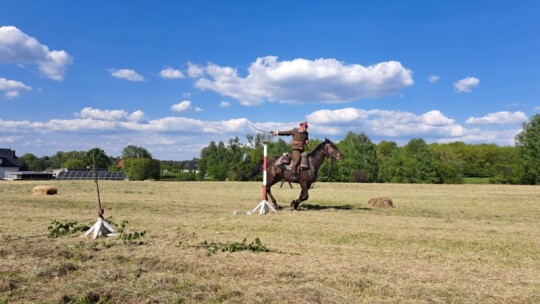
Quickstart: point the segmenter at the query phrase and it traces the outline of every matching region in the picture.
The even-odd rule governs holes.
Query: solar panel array
[[[95,175],[93,171],[62,171],[57,175],[56,179],[59,180],[93,180]],[[102,180],[124,180],[125,176],[123,172],[117,172],[97,171],[97,179]]]

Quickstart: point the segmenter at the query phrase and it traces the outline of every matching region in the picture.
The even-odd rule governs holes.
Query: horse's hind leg
[[[302,183],[301,186],[302,189],[298,199],[291,202],[291,206],[296,210],[297,210],[300,203],[308,199],[309,197],[308,191],[309,187],[308,185]]]

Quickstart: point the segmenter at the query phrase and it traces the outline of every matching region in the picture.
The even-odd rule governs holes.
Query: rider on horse
[[[292,147],[292,159],[293,163],[291,165],[292,171],[291,180],[298,180],[298,167],[300,164],[301,159],[301,155],[309,141],[307,127],[308,129],[308,122],[302,122],[299,124],[299,128],[294,128],[288,131],[271,131],[272,136],[282,135],[289,136],[293,136],[291,145]]]

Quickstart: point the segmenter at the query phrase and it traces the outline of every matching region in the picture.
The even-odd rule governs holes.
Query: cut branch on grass
[[[203,248],[213,253],[222,252],[232,252],[249,251],[257,253],[262,252],[277,252],[274,250],[269,249],[264,245],[263,245],[259,238],[255,238],[255,240],[248,244],[245,237],[242,242],[223,243],[217,242],[209,242],[205,240],[201,243],[197,245],[191,245],[187,247],[199,248]]]

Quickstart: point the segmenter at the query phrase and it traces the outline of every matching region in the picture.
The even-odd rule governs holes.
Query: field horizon
[[[272,190],[282,209],[276,213],[247,215],[261,200],[261,182],[99,182],[101,198],[106,218],[125,229],[121,237],[90,239],[80,231],[55,238],[48,237],[51,226],[73,222],[79,227],[92,225],[96,220],[96,189],[93,181],[0,181],[0,303],[429,303],[540,303],[540,225],[540,186],[483,185],[479,184],[445,185],[316,183],[308,201],[301,204],[298,211],[292,211],[288,203],[299,195],[300,186],[275,185]],[[382,196],[391,197],[396,208],[375,208],[367,204],[369,199]],[[58,195],[39,196],[32,194],[32,189],[40,184],[58,188]]]

